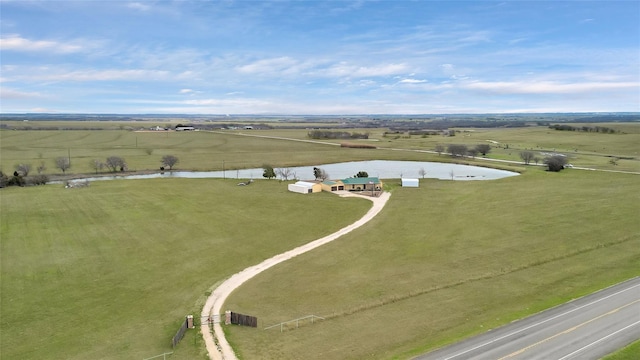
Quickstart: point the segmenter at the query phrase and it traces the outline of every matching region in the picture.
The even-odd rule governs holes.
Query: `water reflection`
[[[363,171],[367,172],[369,176],[384,179],[413,178],[433,178],[445,180],[493,180],[518,175],[518,173],[507,171],[475,166],[430,162],[404,161],[374,160],[372,161],[360,161],[297,167],[290,167],[291,178],[309,180],[314,178],[313,168],[318,167],[322,169],[328,174],[330,179],[341,179],[355,176],[358,172]],[[197,172],[191,171],[177,171],[140,175],[111,176],[90,178],[88,180],[139,179],[168,178],[222,178],[245,179],[262,179],[263,168],[254,168],[252,169],[245,169],[218,171]]]

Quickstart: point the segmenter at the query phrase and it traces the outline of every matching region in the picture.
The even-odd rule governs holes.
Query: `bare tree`
[[[70,167],[70,162],[68,157],[59,157],[57,158],[56,159],[56,168],[60,169],[64,174]]]
[[[422,167],[419,171],[419,176],[420,174],[423,179],[424,179],[424,178],[426,174],[426,170],[423,168]]]
[[[17,172],[26,177],[29,173],[31,170],[31,164],[17,164],[15,168]]]
[[[463,156],[467,154],[468,153],[468,149],[466,145],[458,144],[450,144],[448,147],[448,152],[453,156]]]
[[[529,151],[524,151],[520,152],[520,157],[524,162],[526,165],[530,164],[531,160],[533,160],[535,156],[535,155],[533,152]]]
[[[533,160],[536,164],[537,166],[540,161],[541,160],[539,156],[538,158],[537,156],[533,158]]]
[[[435,151],[439,154],[437,155],[441,155],[442,151],[443,153],[445,149],[444,145],[438,144],[435,147]]]
[[[470,148],[472,149],[468,149],[467,153],[469,153],[467,154],[473,158],[475,158],[479,152],[476,148]]]
[[[325,180],[329,177],[328,173],[324,170],[320,168],[315,167],[313,168],[314,174],[314,176],[317,181],[319,179],[323,181]]]
[[[116,172],[119,170],[123,170],[126,166],[126,164],[123,158],[116,156],[111,156],[107,158],[105,162],[105,166],[109,168],[112,172]]]
[[[101,160],[97,159],[93,159],[90,163],[91,168],[92,168],[95,170],[96,174],[105,167],[105,165]]]
[[[293,173],[292,169],[288,168],[276,168],[275,171],[276,175],[281,177],[281,179],[287,181],[293,174]]]
[[[172,170],[173,166],[175,166],[179,161],[179,160],[176,156],[170,155],[165,155],[164,157],[163,155],[161,162],[163,166],[169,167],[169,170]]]
[[[39,175],[40,174],[45,170],[46,170],[46,166],[43,160],[40,165],[37,167],[37,171]]]
[[[482,156],[486,156],[491,150],[491,146],[488,144],[477,144],[475,148],[478,152],[482,154]]]

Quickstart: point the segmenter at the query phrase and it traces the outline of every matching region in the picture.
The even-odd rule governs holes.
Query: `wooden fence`
[[[257,317],[231,312],[231,324],[242,325],[244,326],[257,327]]]
[[[182,339],[188,327],[188,321],[186,318],[185,320],[182,324],[182,325],[176,334],[172,339],[172,346],[174,349],[177,345]]]

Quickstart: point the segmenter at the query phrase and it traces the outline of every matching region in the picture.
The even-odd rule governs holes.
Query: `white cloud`
[[[43,95],[37,92],[26,92],[12,89],[4,87],[0,87],[0,99],[6,100],[9,99],[24,99],[43,98]]]
[[[330,76],[341,77],[353,77],[357,78],[362,77],[367,77],[388,76],[401,74],[409,72],[407,65],[402,63],[398,64],[386,64],[371,66],[363,66],[353,65],[346,62],[341,62],[341,63],[334,65],[327,69],[326,74]]]
[[[84,50],[83,46],[75,44],[60,42],[49,40],[30,40],[14,34],[6,37],[0,38],[0,50],[24,51],[28,52],[39,51],[44,51],[56,53],[71,53],[80,52]]]
[[[299,63],[297,61],[289,57],[277,57],[279,58],[274,58],[259,60],[249,64],[236,67],[236,70],[242,73],[253,74],[270,74],[285,71],[293,67]]]
[[[638,88],[640,83],[636,82],[588,82],[564,83],[549,81],[507,81],[497,82],[475,81],[462,84],[462,88],[485,91],[504,94],[558,94],[581,93],[600,91],[625,90],[632,88]]]
[[[424,83],[428,81],[426,80],[418,79],[406,78],[407,79],[403,79],[398,83],[407,84],[413,84]]]
[[[136,69],[109,69],[107,70],[83,70],[60,73],[44,73],[28,77],[33,81],[76,81],[80,82],[91,81],[146,81],[163,80],[169,78],[170,74],[169,71]]]
[[[133,3],[128,3],[127,6],[128,8],[141,11],[147,11],[151,9],[151,6],[144,4],[140,2],[131,2]]]

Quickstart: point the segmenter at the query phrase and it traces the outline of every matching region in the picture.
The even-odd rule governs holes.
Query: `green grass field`
[[[230,339],[244,359],[341,358],[405,358],[640,274],[640,227],[637,223],[640,178],[636,175],[570,170],[550,174],[537,167],[501,165],[524,175],[492,182],[422,181],[420,189],[404,189],[389,181],[392,200],[375,221],[339,240],[260,275],[233,294],[225,307],[259,317],[261,327],[312,314],[328,318],[322,322],[287,331],[227,327]],[[247,187],[238,187],[233,179],[158,179],[94,182],[87,189],[65,189],[60,185],[0,189],[1,229],[0,354],[6,359],[94,359],[145,358],[171,351],[170,340],[187,314],[199,315],[207,291],[228,276],[259,261],[336,230],[360,217],[370,206],[366,200],[342,199],[327,193],[304,196],[287,192],[285,182],[260,180]],[[638,160],[621,160],[618,166],[608,164],[608,154],[637,157],[640,127],[631,124],[623,135],[567,133],[536,128],[480,130],[447,137],[387,138],[380,129],[371,133],[378,150],[350,149],[326,145],[205,132],[138,133],[125,130],[75,131],[0,131],[0,169],[9,174],[17,163],[47,164],[46,174],[61,173],[53,167],[55,157],[72,155],[72,173],[91,173],[90,160],[114,155],[124,157],[132,170],[156,170],[164,153],[180,157],[179,169],[214,170],[244,167],[313,165],[350,160],[388,159],[453,161],[449,156],[387,149],[432,150],[436,143],[478,143],[486,138],[520,147],[579,148],[579,158],[573,164],[638,172]],[[204,348],[197,331],[189,331],[171,359],[204,358]],[[251,131],[251,134],[306,139],[306,131],[300,130]],[[517,160],[517,154],[496,149],[489,157]]]
[[[424,181],[419,189],[396,188],[389,204],[374,222],[318,250],[287,262],[247,283],[229,298],[227,308],[259,317],[262,327],[313,314],[328,320],[287,331],[228,327],[229,337],[243,359],[265,358],[296,359],[304,352],[306,359],[371,359],[405,358],[472,334],[478,333],[640,274],[640,226],[637,221],[639,190],[638,176],[581,172],[547,173],[540,171],[513,178],[487,182]]]
[[[337,146],[243,136],[237,134],[279,137],[309,141],[306,130],[270,130],[203,132],[137,132],[129,130],[112,130],[113,124],[108,123],[110,130],[95,131],[85,130],[61,131],[56,130],[18,131],[6,130],[0,131],[0,170],[8,174],[12,174],[17,164],[26,163],[32,165],[32,174],[36,173],[36,168],[44,163],[46,174],[61,174],[54,164],[57,157],[71,157],[71,174],[95,173],[92,163],[96,159],[103,161],[109,156],[123,157],[131,171],[158,171],[163,155],[173,155],[180,158],[176,168],[197,171],[261,167],[264,163],[279,167],[306,165],[318,165],[337,162],[373,159],[439,161],[455,161],[446,155],[392,151],[388,149],[423,150],[432,151],[437,144],[465,144],[470,147],[492,140],[498,142],[487,157],[493,159],[520,161],[519,153],[526,149],[540,153],[539,158],[544,158],[543,152],[556,150],[568,154],[573,165],[602,169],[640,172],[640,156],[637,144],[640,143],[640,124],[632,123],[606,125],[624,132],[617,134],[608,134],[556,131],[543,127],[503,129],[462,129],[455,137],[404,135],[384,136],[385,129],[354,129],[350,131],[370,134],[370,140],[347,141],[351,143],[364,143],[377,146],[381,151],[361,149],[347,149]],[[467,163],[486,164],[481,160],[465,159]],[[616,165],[609,163],[613,157],[621,158]],[[343,142],[338,140],[324,141],[338,145]],[[78,122],[66,122],[77,126]]]
[[[199,316],[207,290],[227,276],[269,257],[330,233],[362,216],[370,206],[368,201],[359,199],[343,199],[327,193],[312,197],[287,192],[285,183],[264,180],[239,188],[233,180],[167,180],[94,181],[88,189],[65,189],[60,185],[25,188],[9,188],[1,190],[1,331],[0,350],[3,359],[140,359],[171,351],[170,340],[187,314]],[[196,336],[192,334],[176,352],[188,359],[203,353],[203,346],[191,347]],[[323,221],[307,221],[301,214],[313,219]]]

